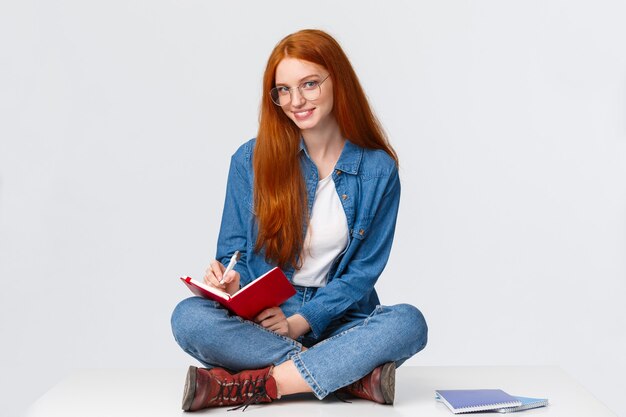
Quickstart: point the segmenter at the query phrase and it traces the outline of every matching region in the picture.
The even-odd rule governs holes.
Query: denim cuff
[[[310,387],[314,395],[321,400],[329,393],[320,387],[307,368],[303,362],[301,358],[301,353],[297,353],[293,355],[292,354],[291,359],[304,380]]]
[[[304,304],[298,312],[298,314],[302,315],[307,321],[315,338],[319,338],[330,322],[332,317],[330,313],[321,305],[313,300]]]

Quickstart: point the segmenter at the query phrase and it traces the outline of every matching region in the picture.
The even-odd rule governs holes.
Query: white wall
[[[558,364],[618,414],[626,417],[621,387],[626,368],[626,308],[623,301],[626,288],[626,102],[625,3],[618,1],[434,1],[426,2],[320,1],[313,3],[238,1],[33,1],[0,2],[0,332],[0,406],[4,415],[15,415],[75,368],[88,367],[182,367],[192,363],[170,337],[169,315],[176,302],[190,294],[176,279],[181,273],[200,276],[215,250],[229,156],[241,142],[255,135],[261,76],[270,50],[286,34],[305,27],[326,29],[343,44],[401,158],[403,197],[396,240],[389,267],[377,285],[384,303],[410,302],[422,308],[430,324],[430,343],[409,365]]]

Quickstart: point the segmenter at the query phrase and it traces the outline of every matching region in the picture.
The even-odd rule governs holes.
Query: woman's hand
[[[231,270],[224,278],[223,273],[226,268],[218,260],[213,260],[207,269],[204,277],[204,281],[207,285],[228,293],[232,295],[239,290],[240,282],[240,275],[237,271]],[[220,283],[223,277],[223,284]]]
[[[275,332],[281,335],[285,336],[290,337],[289,332],[289,325],[286,317],[280,307],[272,307],[264,310],[260,313],[254,319],[253,321],[267,329]]]
[[[258,324],[281,335],[294,339],[294,340],[310,331],[310,327],[307,321],[299,314],[295,314],[287,318],[279,307],[273,307],[263,311],[253,320]]]

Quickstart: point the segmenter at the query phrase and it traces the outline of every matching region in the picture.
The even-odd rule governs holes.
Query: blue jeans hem
[[[317,398],[321,400],[329,394],[326,390],[322,389],[313,377],[312,375],[306,367],[301,358],[299,353],[295,353],[291,358],[291,359],[304,380],[311,388],[313,393]]]

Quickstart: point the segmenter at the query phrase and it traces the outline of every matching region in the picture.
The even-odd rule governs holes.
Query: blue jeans
[[[411,305],[377,306],[371,314],[344,317],[331,323],[319,339],[312,338],[310,333],[295,340],[278,334],[252,322],[231,314],[216,302],[199,297],[194,297],[183,300],[176,307],[170,320],[175,339],[182,349],[202,363],[207,368],[220,367],[235,371],[262,368],[292,360],[303,378],[319,399],[363,377],[379,365],[393,361],[398,366],[423,348],[427,340],[427,325],[420,311]],[[316,288],[296,287],[297,293],[280,306],[287,318],[315,295]],[[303,345],[309,349],[303,352]]]

